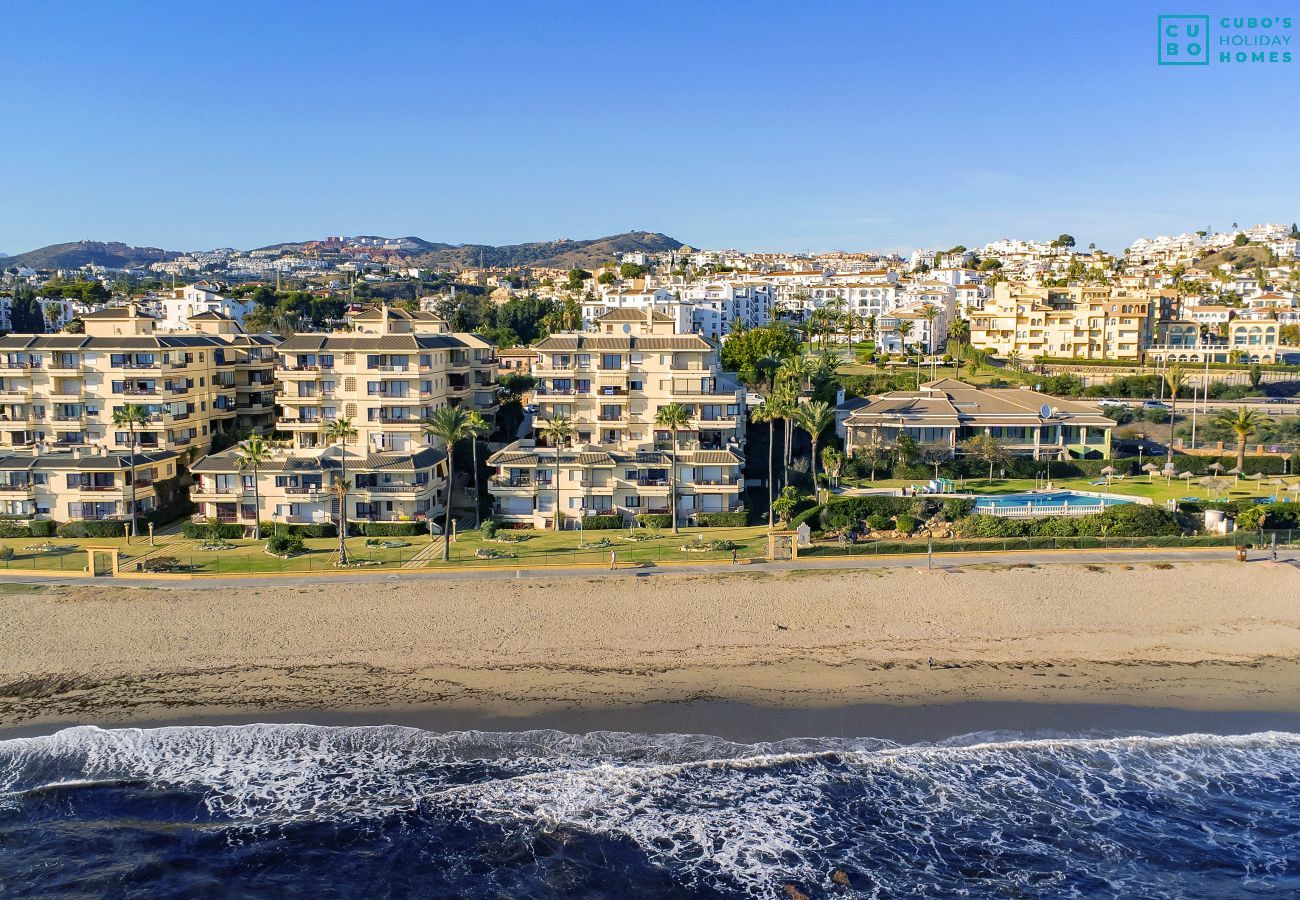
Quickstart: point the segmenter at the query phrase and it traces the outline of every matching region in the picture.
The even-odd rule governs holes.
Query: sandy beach
[[[213,590],[80,586],[0,594],[0,729],[37,731],[72,722],[108,725],[155,721],[348,720],[388,721],[384,711],[422,709],[460,727],[533,721],[540,716],[586,728],[635,726],[638,710],[743,706],[799,726],[801,711],[1002,703],[1176,708],[1203,711],[1300,713],[1300,570],[1285,564],[1187,563],[1115,565],[972,566],[953,569],[661,576],[651,580],[600,577],[477,582],[299,585]]]

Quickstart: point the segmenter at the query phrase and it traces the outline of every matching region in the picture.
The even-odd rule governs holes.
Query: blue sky
[[[590,237],[636,228],[663,231],[696,246],[765,249],[900,249],[1069,233],[1115,250],[1138,235],[1300,218],[1300,178],[1296,178],[1300,63],[1172,69],[1156,65],[1156,16],[1163,12],[1252,13],[1243,6],[1129,3],[601,3],[267,2],[44,2],[6,5],[0,62],[0,104],[7,126],[0,142],[0,250],[11,253],[81,237],[183,249],[261,244],[336,234],[418,235],[431,240],[495,243]]]

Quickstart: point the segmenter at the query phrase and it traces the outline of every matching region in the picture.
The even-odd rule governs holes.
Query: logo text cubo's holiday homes
[[[1293,60],[1293,24],[1291,16],[1219,16],[1177,14],[1158,16],[1158,64],[1168,66],[1208,66],[1212,63],[1232,65],[1237,64],[1290,64]]]

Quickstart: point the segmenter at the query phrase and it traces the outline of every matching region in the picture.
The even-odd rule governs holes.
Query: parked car
[[[535,403],[531,403],[524,406],[523,410],[526,414],[535,415],[540,411],[539,405]]]

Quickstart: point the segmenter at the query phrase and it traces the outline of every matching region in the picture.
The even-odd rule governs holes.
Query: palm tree
[[[775,420],[780,417],[774,403],[769,400],[763,400],[750,412],[750,419],[755,423],[760,424],[764,423],[768,424],[768,477],[769,511],[768,520],[770,526],[772,522],[772,505],[774,501],[773,462],[774,427]]]
[[[565,416],[556,416],[542,424],[539,432],[549,445],[555,449],[555,462],[554,485],[555,496],[553,514],[553,526],[557,533],[560,529],[560,455],[563,444],[572,438],[574,431],[571,420]]]
[[[1173,444],[1178,394],[1185,382],[1185,369],[1179,364],[1175,363],[1167,366],[1164,377],[1171,398],[1171,406],[1166,467],[1172,467]]]
[[[940,316],[943,311],[940,307],[932,303],[926,303],[921,308],[919,312],[927,322],[927,333],[928,337],[927,346],[927,350],[932,355],[935,351],[935,342],[936,336],[934,332],[934,320]]]
[[[656,412],[654,421],[656,426],[670,430],[672,442],[671,450],[672,460],[672,471],[670,481],[670,493],[672,534],[678,533],[677,509],[677,488],[678,472],[677,468],[678,452],[678,431],[690,427],[690,414],[682,404],[674,402],[661,407]]]
[[[969,455],[988,464],[988,480],[992,480],[995,465],[1004,464],[1010,459],[1010,454],[997,439],[987,433],[981,433],[963,442],[963,447]]]
[[[254,434],[237,446],[236,464],[239,470],[251,469],[253,473],[254,507],[254,540],[260,540],[260,490],[258,482],[259,467],[271,459],[272,449],[260,435]]]
[[[948,326],[948,338],[956,343],[958,352],[954,356],[955,364],[958,372],[960,372],[962,345],[969,341],[970,333],[970,325],[965,319],[955,318]]]
[[[798,405],[798,392],[796,386],[788,381],[784,381],[775,387],[767,402],[773,415],[781,419],[783,428],[783,484],[789,484],[792,440],[791,442],[793,416]]]
[[[136,468],[137,428],[147,424],[150,416],[145,407],[139,404],[128,403],[114,410],[111,423],[116,427],[127,427],[129,434],[130,456],[129,462],[130,492],[130,533],[127,540],[134,537],[137,531],[136,488]]]
[[[421,431],[427,437],[435,438],[443,442],[446,452],[447,474],[447,491],[444,515],[444,536],[442,559],[447,562],[450,557],[450,523],[454,478],[453,450],[455,443],[471,434],[468,412],[459,407],[446,406],[437,410],[428,418],[421,421]]]
[[[1239,470],[1244,470],[1246,449],[1249,439],[1263,429],[1273,424],[1273,420],[1268,415],[1241,405],[1236,411],[1226,409],[1219,411],[1213,421],[1220,429],[1233,431],[1237,439],[1236,466]]]
[[[479,437],[490,433],[492,427],[483,416],[476,410],[470,410],[467,415],[467,428],[472,447],[475,523],[475,529],[481,527],[479,471],[477,456],[477,446]]]
[[[814,400],[800,406],[794,415],[799,426],[809,433],[811,441],[811,469],[814,495],[817,491],[817,451],[820,435],[828,427],[834,423],[835,413],[831,405],[823,401]]]
[[[336,500],[338,511],[337,531],[339,542],[339,554],[338,565],[344,567],[348,565],[348,559],[346,547],[347,524],[346,511],[346,500],[352,484],[342,477],[335,477],[331,483],[331,488]]]
[[[346,444],[349,439],[357,436],[358,432],[350,418],[338,418],[331,422],[327,427],[325,434],[327,443],[339,442],[340,448],[340,479],[347,481],[346,462]]]
[[[895,330],[899,337],[900,345],[900,351],[906,354],[906,339],[914,329],[914,323],[910,320],[903,319],[896,323]]]

